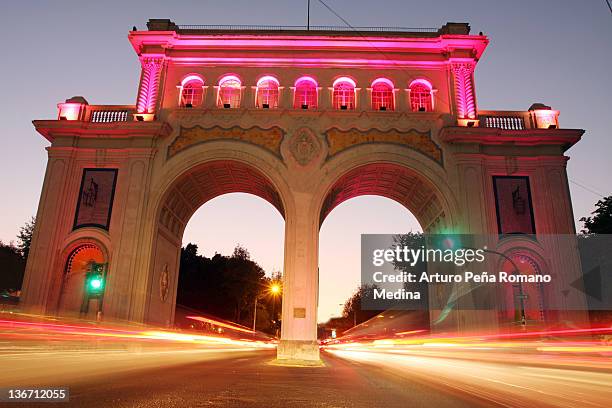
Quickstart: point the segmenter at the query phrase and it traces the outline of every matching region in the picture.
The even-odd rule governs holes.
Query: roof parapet
[[[356,27],[334,26],[288,26],[266,25],[178,25],[169,19],[150,19],[147,23],[147,27],[148,31],[173,31],[179,33],[187,33],[236,32],[246,33],[259,32],[290,32],[298,34],[319,34],[324,33],[342,35],[349,33],[365,33],[372,35],[390,34],[411,37],[435,37],[443,35],[469,35],[471,26],[467,23],[462,23],[448,22],[439,28],[423,27],[418,28],[402,27]]]

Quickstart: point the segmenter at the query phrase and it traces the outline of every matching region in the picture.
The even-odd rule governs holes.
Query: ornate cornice
[[[332,156],[350,147],[370,143],[389,143],[401,145],[412,149],[427,156],[442,165],[443,163],[442,150],[431,138],[430,132],[420,132],[414,129],[407,131],[401,131],[394,129],[383,131],[377,129],[373,129],[366,131],[362,131],[354,128],[345,131],[335,128],[327,130],[326,135],[329,146],[329,155]]]
[[[277,126],[267,129],[256,126],[246,129],[236,126],[227,129],[219,126],[215,126],[208,128],[204,128],[198,125],[190,128],[181,127],[179,134],[168,147],[167,157],[169,158],[190,147],[202,143],[217,140],[237,140],[246,142],[260,146],[268,150],[280,158],[280,147],[283,137],[283,130]]]
[[[549,145],[560,145],[563,151],[567,150],[581,139],[584,130],[580,129],[536,129],[514,130],[506,130],[497,128],[463,127],[448,127],[442,129],[439,136],[441,141],[451,144],[459,144],[504,145],[532,146]]]

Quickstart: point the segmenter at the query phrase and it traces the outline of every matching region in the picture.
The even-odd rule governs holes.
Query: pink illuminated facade
[[[577,263],[574,254],[556,242],[527,240],[526,235],[574,234],[575,230],[567,183],[565,151],[581,138],[582,130],[559,128],[558,111],[539,103],[524,111],[485,111],[477,105],[474,71],[489,41],[485,35],[471,35],[468,24],[448,23],[438,30],[396,31],[371,28],[361,32],[278,28],[179,26],[168,20],[149,20],[148,30],[131,31],[128,37],[142,68],[134,105],[91,105],[81,96],[60,103],[56,120],[34,120],[35,128],[51,143],[46,177],[23,289],[23,303],[33,310],[63,314],[90,312],[95,307],[105,319],[122,319],[167,326],[173,324],[182,234],[195,209],[219,195],[234,192],[252,193],[270,202],[285,219],[285,252],[282,332],[277,355],[282,359],[318,360],[317,329],[318,247],[319,225],[336,206],[353,197],[370,193],[393,199],[412,211],[425,231],[499,235],[488,247],[503,251],[510,242],[520,243],[521,251],[513,255],[525,265],[525,274],[556,270]],[[76,268],[70,262],[90,253],[97,264],[103,264],[107,279],[103,303],[90,307],[76,291],[88,267],[87,261]],[[445,331],[481,327],[512,327],[514,314],[453,312]],[[533,289],[527,317],[537,323],[552,318],[541,311],[553,294]],[[430,314],[435,321],[445,301],[431,294]],[[581,316],[561,313],[566,322],[580,320]],[[576,279],[571,269],[561,280],[566,283]],[[498,293],[493,298],[505,299],[509,293]],[[551,256],[550,251],[562,251],[562,257]]]

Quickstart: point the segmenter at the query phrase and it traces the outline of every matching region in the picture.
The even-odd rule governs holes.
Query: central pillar
[[[311,194],[303,193],[294,193],[296,208],[286,215],[285,246],[285,263],[283,289],[282,322],[281,339],[277,349],[277,358],[280,362],[313,363],[319,363],[319,348],[317,340],[318,269],[318,249],[319,219],[310,216],[310,206],[313,200]]]

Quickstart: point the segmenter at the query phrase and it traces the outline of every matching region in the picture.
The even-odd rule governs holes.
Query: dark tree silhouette
[[[584,234],[612,234],[612,194],[598,201],[595,205],[596,209],[591,213],[593,217],[583,217],[579,220],[584,223],[584,227],[581,232]]]
[[[376,287],[375,285],[362,284],[345,303],[343,309],[343,318],[352,323],[352,325],[359,324],[370,319],[383,311],[381,310],[364,310],[362,307],[362,299],[365,297],[373,298],[373,292]]]
[[[21,228],[17,237],[18,241],[16,247],[12,242],[7,245],[0,241],[0,292],[5,292],[18,291],[21,289],[24,276],[26,263],[30,248],[35,223],[35,219],[33,216],[31,220],[26,222]]]
[[[21,289],[25,268],[25,260],[22,256],[20,250],[12,244],[7,245],[1,242],[0,243],[0,292],[12,291],[16,291]]]
[[[181,251],[181,259],[177,297],[177,305],[181,305],[224,319],[233,321],[246,326],[251,326],[256,296],[258,297],[258,316],[257,329],[273,331],[274,309],[280,310],[280,300],[276,299],[276,306],[271,296],[265,296],[272,279],[266,277],[263,269],[251,259],[248,250],[240,246],[235,248],[231,257],[215,254],[211,259],[198,254],[198,245],[189,243]]]
[[[17,246],[24,260],[27,261],[30,249],[33,233],[35,226],[36,221],[35,217],[31,217],[30,221],[26,221],[26,223],[21,227],[18,236],[17,234],[18,242]]]

